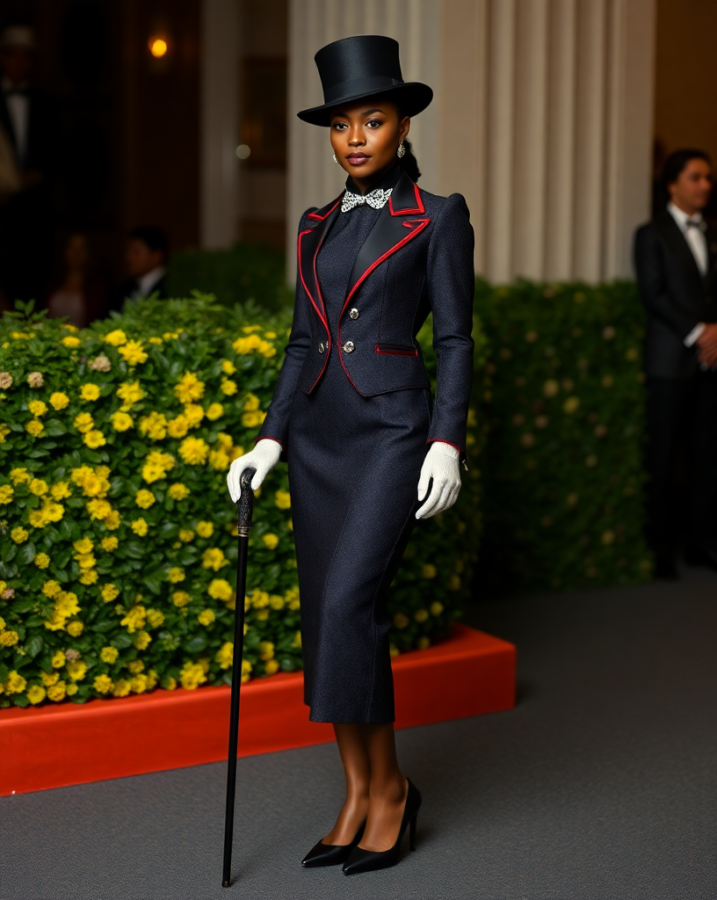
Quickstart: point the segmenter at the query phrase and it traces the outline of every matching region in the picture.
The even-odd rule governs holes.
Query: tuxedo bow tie
[[[347,190],[344,195],[341,206],[341,212],[347,212],[357,206],[366,204],[376,209],[382,208],[388,200],[392,192],[392,188],[385,190],[381,188],[377,188],[364,195],[354,193]]]
[[[706,223],[702,220],[696,220],[688,218],[686,221],[686,226],[687,228],[691,227],[695,227],[701,230],[701,231],[705,231],[706,227]]]

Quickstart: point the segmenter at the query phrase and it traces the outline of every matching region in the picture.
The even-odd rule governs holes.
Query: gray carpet
[[[332,824],[342,784],[339,757],[332,744],[241,760],[234,862],[237,879],[230,890],[220,887],[225,765],[212,765],[0,799],[1,900],[207,900],[236,897],[254,900],[320,900],[337,897],[400,900],[713,900],[717,895],[717,714],[714,694],[717,686],[717,575],[692,569],[681,582],[576,595],[557,595],[478,604],[469,611],[469,623],[516,642],[519,648],[519,704],[513,711],[400,732],[402,766],[423,792],[424,804],[418,823],[418,848],[393,869],[346,878],[338,869],[302,870],[299,859]]]

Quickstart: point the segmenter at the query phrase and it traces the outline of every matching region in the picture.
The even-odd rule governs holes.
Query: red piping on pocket
[[[386,349],[384,348],[392,345],[388,344],[375,343],[375,352],[379,354],[416,357],[418,356],[418,348],[408,348],[410,347],[395,349]]]

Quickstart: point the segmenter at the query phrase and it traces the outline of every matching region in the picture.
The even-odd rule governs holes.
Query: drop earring
[[[400,159],[401,158],[405,155],[406,149],[403,140],[401,140],[398,146],[397,151],[397,155]]]
[[[337,158],[335,153],[333,153],[333,161],[337,164],[339,164],[339,162]]]

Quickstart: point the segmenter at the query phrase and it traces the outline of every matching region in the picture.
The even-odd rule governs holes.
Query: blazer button
[[[325,349],[325,345],[324,342],[320,342],[318,345],[318,349],[319,353],[323,353]]]
[[[349,315],[351,319],[356,319],[359,317],[359,313],[358,309],[354,308],[353,308],[349,311]]]
[[[354,351],[355,347],[354,343],[352,341],[348,341],[346,342],[345,342],[342,349],[347,353],[350,353]]]

